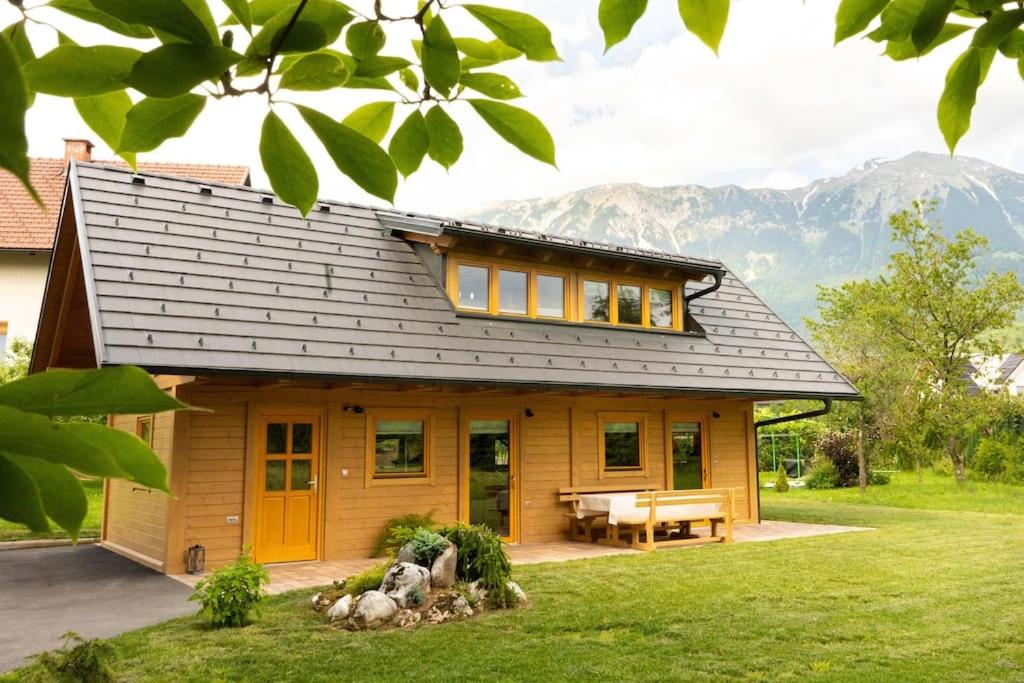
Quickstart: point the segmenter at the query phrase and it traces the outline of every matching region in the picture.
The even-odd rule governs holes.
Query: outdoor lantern
[[[197,544],[188,548],[187,555],[187,572],[190,574],[200,574],[204,571],[205,555],[205,548],[201,545]]]

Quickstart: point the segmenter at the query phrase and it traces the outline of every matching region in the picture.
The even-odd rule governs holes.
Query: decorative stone
[[[487,599],[488,592],[482,585],[481,580],[472,581],[468,586],[469,593],[476,599],[477,603],[482,604]]]
[[[455,593],[447,593],[440,596],[432,606],[426,611],[426,618],[429,624],[437,624],[457,618],[462,618],[472,616],[474,612],[464,597]]]
[[[430,592],[430,572],[425,568],[408,562],[394,563],[386,573],[381,586],[380,591],[393,600],[402,608],[409,607],[409,595],[417,586],[424,596]]]
[[[327,612],[327,616],[332,622],[347,619],[351,611],[353,599],[352,595],[348,594],[339,599],[331,606]]]
[[[457,548],[454,544],[449,542],[447,548],[439,555],[433,561],[430,571],[430,579],[432,587],[437,588],[450,588],[454,585],[456,577],[457,557]]]
[[[421,613],[406,609],[404,609],[397,612],[393,620],[393,625],[399,628],[411,628],[420,622],[422,618]]]
[[[319,602],[323,593],[319,592],[312,597],[311,603],[314,610],[319,610]]]
[[[389,622],[398,610],[396,602],[380,591],[368,591],[360,596],[355,603],[348,621],[348,627],[353,630],[373,629]]]
[[[395,563],[405,563],[416,564],[416,556],[411,543],[407,543],[400,549],[396,557]]]
[[[507,582],[507,586],[514,594],[518,603],[523,604],[528,603],[528,597],[518,583],[511,580]]]

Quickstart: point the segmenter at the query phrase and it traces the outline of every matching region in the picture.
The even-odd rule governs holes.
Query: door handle
[[[314,477],[313,479],[307,482],[307,483],[311,488],[314,493],[318,493],[318,477]]]

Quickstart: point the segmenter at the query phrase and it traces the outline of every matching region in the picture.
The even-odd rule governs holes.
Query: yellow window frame
[[[433,411],[428,409],[404,408],[367,408],[365,412],[366,427],[365,438],[365,470],[364,483],[367,488],[378,485],[418,485],[434,483],[434,474],[432,465],[433,445]],[[423,423],[423,471],[411,473],[377,473],[376,468],[376,426],[379,421],[419,421]]]
[[[137,437],[145,443],[151,450],[153,445],[154,423],[154,415],[144,415],[136,418],[136,427],[135,432]],[[143,431],[145,425],[148,425],[148,436],[144,438]]]
[[[597,427],[598,450],[599,456],[599,470],[600,478],[613,477],[638,477],[647,476],[648,471],[647,444],[648,437],[647,426],[648,413],[639,412],[603,412],[598,412]],[[639,466],[635,467],[609,467],[606,463],[605,426],[609,423],[637,423],[638,430]]]

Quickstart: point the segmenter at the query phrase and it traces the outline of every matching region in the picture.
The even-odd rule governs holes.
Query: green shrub
[[[432,529],[438,525],[434,518],[435,510],[424,514],[408,514],[388,520],[378,536],[372,554],[373,558],[395,553],[403,545],[410,540],[415,531],[422,528]]]
[[[944,477],[954,477],[954,467],[951,461],[947,457],[942,457],[932,464],[932,469],[935,474]]]
[[[776,493],[783,493],[788,492],[790,488],[788,480],[788,476],[784,466],[780,465],[776,474],[774,489]]]
[[[409,541],[418,564],[428,565],[448,547],[448,540],[440,534],[429,529],[421,528],[416,530]]]
[[[1018,446],[1008,448],[1005,463],[1005,470],[1001,477],[1002,481],[1013,484],[1024,484],[1024,449]]]
[[[75,682],[102,683],[114,680],[107,662],[113,654],[113,648],[107,643],[98,639],[86,640],[73,631],[69,631],[63,635],[61,648],[52,652],[44,652],[36,656],[36,662],[53,680],[70,683]]]
[[[260,604],[263,597],[263,586],[271,581],[264,567],[250,558],[246,549],[235,562],[214,571],[210,576],[199,581],[189,599],[199,601],[201,606],[201,612],[213,626],[217,628],[227,626],[238,627],[243,626],[253,617],[258,616]]]
[[[884,485],[889,484],[891,479],[889,475],[881,472],[871,471],[868,477],[868,481],[869,485]]]
[[[508,587],[508,583],[511,579],[511,563],[500,538],[488,526],[459,524],[441,529],[439,533],[458,547],[456,574],[457,579],[468,582],[479,580],[482,587],[488,591],[487,601],[494,606],[507,607],[515,604],[516,596]]]
[[[819,457],[812,464],[807,474],[804,478],[805,484],[809,489],[825,489],[836,488],[838,484],[838,476],[833,462],[825,457]]]
[[[851,487],[859,485],[859,468],[858,463],[856,434],[829,430],[818,435],[815,446],[816,452],[815,462],[821,459],[827,459],[832,463],[836,482],[833,487]]]
[[[419,607],[426,603],[427,599],[427,594],[421,586],[417,584],[411,587],[408,591],[406,598],[408,604],[414,607]]]
[[[347,578],[343,583],[345,593],[357,597],[368,591],[379,589],[390,566],[390,562],[385,562],[376,565],[360,573]]]
[[[1007,460],[1012,459],[1012,452],[1007,444],[999,440],[988,438],[982,438],[975,452],[973,460],[973,471],[989,479],[998,479],[1003,475],[1006,469]]]

